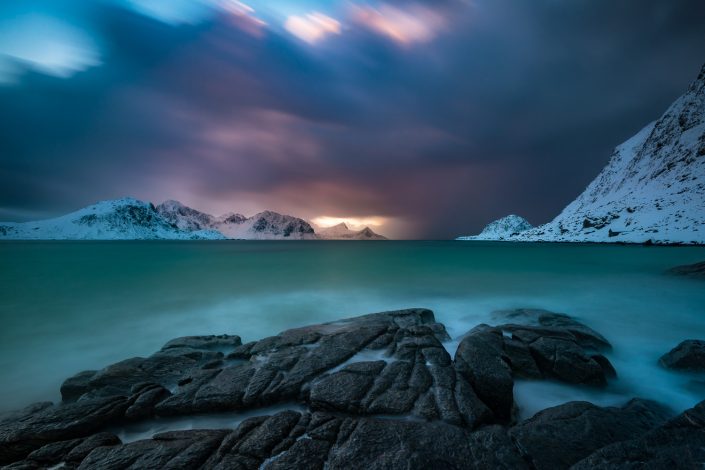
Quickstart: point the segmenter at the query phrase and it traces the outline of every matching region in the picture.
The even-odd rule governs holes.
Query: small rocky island
[[[370,315],[285,331],[276,336],[245,344],[235,335],[187,337],[172,340],[151,357],[127,359],[98,371],[84,371],[64,381],[61,404],[39,403],[0,417],[0,464],[13,469],[64,468],[185,468],[284,469],[298,468],[423,469],[488,469],[699,468],[705,460],[705,401],[675,417],[665,404],[635,398],[620,408],[573,402],[542,411],[519,423],[513,394],[514,378],[561,381],[579,387],[603,387],[618,374],[605,355],[612,346],[601,334],[565,315],[539,310],[516,310],[500,312],[498,326],[479,325],[463,336],[453,358],[442,345],[451,338],[429,309],[412,309]],[[140,440],[119,439],[120,430],[134,424],[230,413],[235,418],[225,429],[171,430]]]

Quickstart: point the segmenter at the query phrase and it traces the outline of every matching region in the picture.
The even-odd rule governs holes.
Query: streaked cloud
[[[207,18],[210,14],[214,6],[212,0],[120,0],[135,11],[142,14],[172,25],[187,24],[195,24]]]
[[[316,43],[328,36],[333,35],[339,35],[341,32],[341,26],[340,22],[331,17],[319,12],[312,12],[304,15],[293,15],[287,18],[284,25],[285,29],[290,33],[302,40],[310,44]]]
[[[393,6],[389,4],[383,4],[376,8],[371,6],[352,6],[351,21],[375,33],[386,37],[400,44],[407,45],[415,43],[425,43],[434,39],[446,25],[446,20],[440,12],[432,8],[418,4],[414,4],[403,6]]]
[[[68,78],[76,73],[102,64],[98,48],[89,35],[80,29],[53,17],[34,13],[26,13],[0,23],[0,84],[15,83],[26,69],[61,78]]]

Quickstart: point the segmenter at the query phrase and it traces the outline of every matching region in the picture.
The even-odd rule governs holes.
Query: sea
[[[452,356],[461,336],[480,323],[496,324],[495,311],[518,308],[539,308],[570,315],[603,334],[615,348],[606,354],[619,374],[605,389],[564,385],[549,381],[516,381],[515,398],[521,419],[542,409],[573,400],[585,400],[604,406],[621,405],[633,397],[652,398],[680,412],[705,398],[705,377],[668,371],[658,366],[658,358],[685,339],[705,338],[705,281],[667,274],[669,267],[705,261],[705,248],[611,245],[436,241],[391,241],[369,242],[343,241],[2,241],[0,247],[0,412],[16,409],[37,401],[59,401],[61,381],[82,370],[97,369],[130,357],[151,355],[170,339],[187,335],[238,334],[246,342],[273,335],[285,329],[375,312],[416,307],[431,308],[453,338],[445,345]]]

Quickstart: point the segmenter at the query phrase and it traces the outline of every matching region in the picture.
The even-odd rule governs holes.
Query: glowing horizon
[[[387,223],[387,219],[378,216],[362,217],[363,218],[355,217],[343,217],[320,216],[312,219],[312,221],[316,226],[323,228],[329,228],[340,224],[341,223],[345,223],[348,228],[353,229],[362,229],[366,227],[384,227]]]

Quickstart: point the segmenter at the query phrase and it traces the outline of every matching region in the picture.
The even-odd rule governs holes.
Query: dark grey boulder
[[[504,342],[501,329],[480,325],[469,332],[460,343],[455,356],[455,366],[460,375],[468,381],[479,397],[490,409],[500,422],[508,422],[511,417],[513,406],[513,381],[511,369],[504,358]]]
[[[172,469],[197,468],[205,463],[217,449],[228,432],[216,430],[196,430],[194,431],[175,431],[155,435],[153,439],[139,441],[125,445],[95,448],[81,463],[78,469],[95,469],[99,468],[122,469],[136,469],[140,468],[161,469]]]
[[[688,410],[664,424],[644,434],[638,438],[605,446],[574,465],[572,469],[577,470],[606,469],[613,469],[617,468],[658,470],[662,469],[679,470],[686,470],[702,468],[705,461],[705,402],[701,402],[693,408]]]
[[[0,464],[7,464],[26,457],[29,453],[47,444],[81,437],[85,437],[119,421],[130,404],[126,397],[110,397],[87,400],[83,400],[70,404],[49,406],[19,419],[0,424]]]
[[[520,450],[524,458],[537,470],[565,469],[605,446],[620,441],[636,438],[664,422],[668,416],[668,411],[653,401],[634,399],[621,408],[610,407],[602,408],[587,402],[572,402],[544,410],[511,429],[509,433]]]
[[[611,350],[611,345],[602,335],[564,314],[532,309],[515,309],[517,310],[495,312],[495,317],[515,322],[495,327],[511,338],[504,338],[504,359],[509,365],[515,375],[524,378],[550,378],[573,384],[604,386],[609,378],[616,377],[616,372],[610,362],[601,352]]]
[[[510,331],[524,327],[532,327],[524,330],[524,335],[533,335],[524,339],[529,342],[539,336],[546,337],[553,337],[572,340],[584,348],[598,351],[611,349],[611,344],[598,332],[565,314],[552,312],[540,309],[513,309],[493,312],[493,317],[499,322],[511,322],[502,326],[505,331]]]
[[[659,363],[664,367],[675,370],[697,372],[705,372],[705,341],[701,340],[687,340],[682,342],[669,352],[664,355],[659,359]]]

